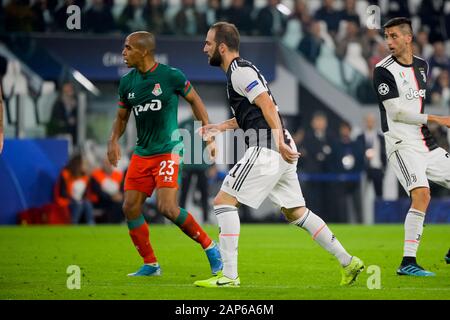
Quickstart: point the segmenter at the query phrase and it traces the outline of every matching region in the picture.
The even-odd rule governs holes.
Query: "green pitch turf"
[[[145,277],[129,278],[126,274],[137,270],[141,265],[141,260],[129,239],[127,226],[67,227],[0,227],[0,299],[181,299],[185,300],[218,299],[272,299],[276,300],[305,299],[450,299],[450,265],[445,264],[444,257],[450,245],[450,225],[426,225],[419,253],[419,263],[437,274],[435,278],[398,277],[395,273],[401,258],[403,239],[403,225],[358,226],[332,225],[332,230],[350,253],[359,256],[367,266],[374,265],[379,266],[381,271],[381,289],[368,290],[367,281],[371,275],[364,271],[354,286],[347,288],[340,288],[340,267],[336,260],[318,246],[304,230],[288,225],[242,225],[239,252],[239,265],[241,288],[204,289],[193,287],[193,281],[210,277],[207,258],[199,246],[187,237],[175,226],[155,225],[150,228],[152,242],[163,271],[162,277]],[[78,265],[81,270],[81,289],[68,290],[66,283],[70,275],[65,272],[70,265]],[[206,231],[217,240],[218,229],[214,226],[205,226]]]

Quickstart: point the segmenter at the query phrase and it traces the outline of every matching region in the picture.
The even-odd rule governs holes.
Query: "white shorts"
[[[222,185],[221,190],[233,196],[241,203],[257,209],[268,196],[274,204],[288,209],[292,208],[305,206],[305,201],[303,197],[297,174],[297,163],[290,164],[285,161],[278,152],[272,150],[264,147],[250,147],[245,153],[243,158],[232,168],[224,180]]]
[[[393,167],[396,175],[405,190],[409,195],[411,190],[420,187],[425,187],[429,188],[429,184],[428,179],[444,187],[450,189],[450,154],[442,148],[438,148],[426,153],[419,152],[409,149],[403,149],[392,152],[389,158],[389,160]]]

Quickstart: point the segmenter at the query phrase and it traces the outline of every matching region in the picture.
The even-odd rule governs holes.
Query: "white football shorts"
[[[224,180],[222,185],[221,190],[233,196],[241,203],[257,209],[267,197],[276,205],[287,209],[305,206],[305,201],[302,193],[297,174],[297,163],[290,164],[283,159],[279,153],[268,148],[255,146],[250,148],[245,152],[244,156],[230,171]]]
[[[446,188],[450,189],[450,155],[444,148],[437,148],[429,152],[420,152],[410,149],[403,149],[392,152],[389,158],[389,160],[393,167],[396,175],[404,189],[409,195],[411,190],[420,187],[425,187],[429,188],[429,184],[428,179]]]

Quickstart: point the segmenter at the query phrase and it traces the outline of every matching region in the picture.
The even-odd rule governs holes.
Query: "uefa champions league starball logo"
[[[385,95],[389,93],[389,86],[387,84],[383,83],[382,83],[378,86],[378,90],[379,94],[384,96]]]

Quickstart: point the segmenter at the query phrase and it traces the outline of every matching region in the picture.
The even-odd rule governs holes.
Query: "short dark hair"
[[[397,18],[393,18],[386,22],[383,26],[384,29],[389,28],[396,26],[400,26],[405,27],[403,26],[407,25],[410,33],[413,34],[413,30],[411,21],[409,18],[403,17],[395,17]]]
[[[209,28],[215,30],[215,40],[217,44],[224,43],[230,50],[235,51],[239,51],[240,39],[239,31],[234,24],[226,22],[218,22],[214,24]]]

